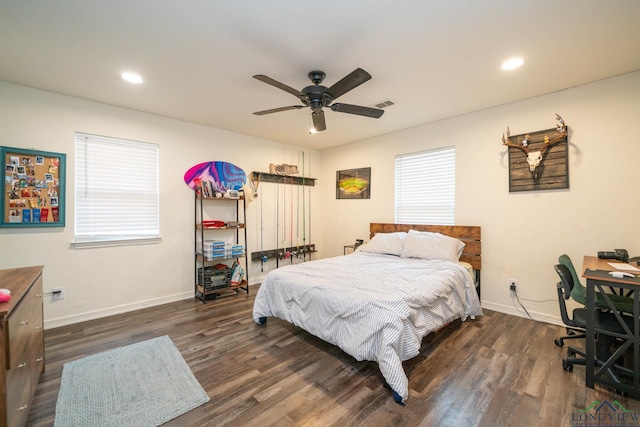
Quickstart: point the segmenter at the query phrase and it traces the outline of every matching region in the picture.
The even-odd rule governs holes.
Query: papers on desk
[[[640,269],[631,265],[627,263],[615,263],[609,262],[608,264],[612,267],[618,270],[627,271],[640,272]]]

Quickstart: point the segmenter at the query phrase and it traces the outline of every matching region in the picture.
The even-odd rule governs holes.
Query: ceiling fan
[[[311,107],[313,126],[312,132],[318,132],[326,130],[326,125],[323,107],[328,107],[333,111],[359,115],[374,118],[379,118],[383,115],[384,111],[380,109],[341,103],[333,103],[336,99],[372,78],[370,74],[360,68],[358,68],[328,88],[320,85],[327,75],[323,71],[316,70],[309,72],[308,77],[314,84],[304,88],[300,91],[277,81],[265,75],[253,75],[256,79],[285,91],[297,97],[304,105],[294,105],[255,112],[254,115],[263,115],[277,112]]]

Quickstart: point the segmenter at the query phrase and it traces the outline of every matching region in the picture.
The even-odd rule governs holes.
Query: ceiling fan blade
[[[369,80],[373,77],[364,70],[360,68],[358,68],[352,72],[330,87],[325,93],[329,95],[332,99],[336,99],[340,96]]]
[[[332,111],[359,115],[374,118],[380,118],[384,114],[384,110],[373,108],[355,105],[341,103],[337,103],[330,106]]]
[[[299,109],[304,108],[304,106],[298,105],[292,105],[294,106],[290,106],[277,108],[266,110],[255,112],[252,114],[257,115],[262,115],[274,113],[284,111],[295,109]]]
[[[318,132],[326,130],[326,124],[323,110],[318,112],[312,112],[312,118],[315,132]]]
[[[291,87],[277,81],[265,75],[255,75],[252,77],[263,82],[271,85],[287,92],[295,96],[304,98],[305,96],[303,93]]]

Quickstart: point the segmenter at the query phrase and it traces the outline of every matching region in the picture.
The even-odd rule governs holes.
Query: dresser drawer
[[[38,341],[36,337],[41,337],[43,330],[42,286],[42,276],[33,285],[31,289],[9,317],[7,324],[8,341],[10,344],[6,369],[13,369],[27,360],[27,355],[34,352],[34,347]],[[42,345],[41,338],[38,345]]]
[[[7,426],[24,426],[28,417],[32,395],[30,365],[26,364],[7,371],[7,377],[6,381],[7,395],[6,408]]]

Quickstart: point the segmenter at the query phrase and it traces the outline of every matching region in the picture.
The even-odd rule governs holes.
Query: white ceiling
[[[193,1],[155,0],[0,0],[0,80],[273,140],[318,149],[322,149],[567,88],[640,69],[640,1],[634,0],[361,0],[261,0]],[[311,84],[306,73],[317,68],[325,72],[327,88],[359,66],[369,72],[374,78],[341,97],[339,102],[368,106],[390,98],[394,103],[379,120],[325,110],[327,130],[310,136],[310,112],[308,108],[257,116],[252,112],[300,103],[294,96],[251,77],[261,73],[299,90]],[[505,72],[499,68],[502,61],[514,56],[522,56],[526,63],[517,71]],[[118,76],[127,69],[140,73],[146,82],[135,87]]]

